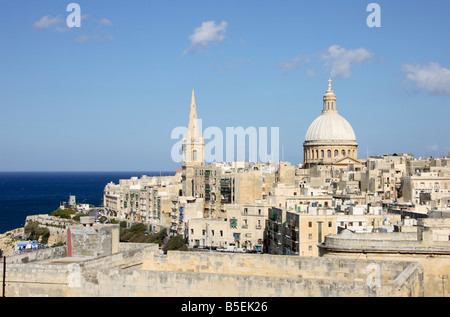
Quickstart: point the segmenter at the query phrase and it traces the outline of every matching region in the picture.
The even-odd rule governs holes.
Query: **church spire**
[[[331,78],[329,78],[328,83],[328,88],[326,91],[326,92],[323,97],[323,112],[337,112],[336,105],[336,96],[333,91],[331,85]]]
[[[198,137],[200,135],[196,108],[194,89],[192,89],[192,95],[191,100],[190,111],[188,127],[188,132],[192,138]]]

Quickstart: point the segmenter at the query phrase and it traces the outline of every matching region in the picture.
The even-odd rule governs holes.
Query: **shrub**
[[[72,208],[63,208],[65,209],[58,208],[58,209],[52,212],[51,215],[66,219],[70,219],[72,216],[73,215],[77,213],[76,209]]]
[[[165,245],[163,249],[164,252],[167,252],[168,250],[172,250],[187,251],[188,249],[186,244],[182,236],[181,235],[177,235],[177,236],[172,237]]]
[[[34,221],[30,221],[25,225],[24,230],[25,234],[28,235],[28,239],[33,240],[39,240],[40,236],[41,238],[41,243],[46,244],[48,243],[49,235],[50,237],[50,232],[48,228],[46,227],[40,227],[38,223]]]

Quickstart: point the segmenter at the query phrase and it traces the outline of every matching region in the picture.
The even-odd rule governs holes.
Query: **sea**
[[[76,202],[91,204],[97,207],[101,206],[103,201],[103,192],[105,185],[111,182],[118,184],[120,179],[128,179],[135,176],[140,178],[144,175],[151,176],[165,176],[174,175],[175,172],[166,171],[164,172],[142,172],[0,172],[0,234],[18,228],[23,227],[27,216],[38,214],[49,214],[60,207],[60,203],[68,202],[70,194],[76,196]]]

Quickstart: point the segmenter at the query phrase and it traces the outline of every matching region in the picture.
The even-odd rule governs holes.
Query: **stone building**
[[[153,176],[151,177],[144,175],[141,178],[135,177],[119,180],[119,184],[109,183],[104,187],[103,202],[105,214],[110,218],[130,223],[140,222],[146,224],[149,228],[157,230],[159,228],[169,228],[171,224],[172,199],[178,196],[182,188],[181,179],[181,173],[177,173],[173,176]]]
[[[318,245],[321,257],[345,259],[388,260],[397,261],[413,261],[421,264],[424,270],[424,296],[441,297],[447,297],[450,293],[450,283],[449,279],[450,269],[450,218],[423,218],[417,220],[417,226],[414,226],[415,231],[405,230],[407,232],[377,233],[355,233],[348,230],[344,230],[339,234],[326,236],[324,241]]]
[[[323,107],[322,114],[312,122],[307,131],[303,145],[304,157],[304,165],[306,168],[318,164],[330,164],[338,166],[345,166],[351,163],[359,163],[358,158],[358,145],[354,131],[348,121],[338,114],[336,103],[336,96],[331,87],[331,79],[329,79],[328,89],[323,97]]]
[[[327,235],[333,235],[345,229],[352,230],[358,232],[371,232],[378,228],[388,225],[393,232],[394,227],[390,223],[397,223],[401,221],[401,216],[392,214],[380,213],[369,213],[365,207],[361,208],[354,208],[357,206],[350,206],[349,212],[344,212],[342,207],[341,213],[332,208],[308,207],[304,211],[291,210],[287,210],[280,208],[270,208],[265,228],[265,252],[272,254],[294,255],[307,256],[319,256],[318,244],[322,243]]]
[[[205,218],[191,219],[188,224],[188,228],[186,236],[189,247],[194,248],[200,246],[204,248],[226,248],[230,246],[249,252],[262,252],[263,246],[265,223],[269,209],[272,205],[266,203],[257,202],[253,203],[228,204],[225,206],[227,218],[219,219],[211,219]]]

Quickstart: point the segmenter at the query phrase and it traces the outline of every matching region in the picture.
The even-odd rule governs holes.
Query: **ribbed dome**
[[[314,120],[307,131],[305,138],[305,142],[309,143],[314,141],[322,143],[324,142],[329,143],[356,143],[356,137],[354,132],[351,126],[346,119],[339,115],[336,110],[331,112],[323,112],[319,117]]]

